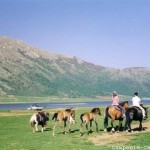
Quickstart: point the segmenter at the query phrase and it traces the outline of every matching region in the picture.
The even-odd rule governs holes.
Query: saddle
[[[117,110],[121,111],[121,109],[117,106],[119,105],[113,105]]]
[[[139,107],[135,106],[132,106],[132,108],[135,108],[140,115],[142,112],[142,111]]]

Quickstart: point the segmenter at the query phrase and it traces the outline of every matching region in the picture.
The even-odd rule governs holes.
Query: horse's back
[[[125,114],[126,114],[126,118],[130,118],[132,120],[141,120],[142,118],[142,111],[138,109],[140,108],[135,107],[132,107],[128,108]]]
[[[108,114],[111,118],[116,120],[120,119],[121,115],[121,111],[116,105],[112,105],[107,108],[108,110]]]

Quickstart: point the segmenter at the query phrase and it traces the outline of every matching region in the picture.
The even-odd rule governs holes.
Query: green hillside
[[[109,68],[92,64],[75,57],[70,57],[62,55],[58,55],[45,52],[44,51],[30,46],[18,40],[14,40],[6,37],[1,37],[0,40],[0,95],[7,95],[30,96],[52,96],[75,97],[92,97],[110,95],[113,90],[115,90],[119,93],[123,95],[132,95],[134,91],[139,91],[141,95],[146,97],[150,97],[150,91],[149,93],[150,85],[150,68],[133,68],[119,69]]]

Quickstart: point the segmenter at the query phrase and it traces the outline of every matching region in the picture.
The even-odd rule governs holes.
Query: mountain
[[[139,91],[141,96],[150,97],[150,91],[149,93],[150,85],[150,68],[137,68],[139,67],[131,68],[119,69],[109,68],[102,66],[95,65],[91,63],[87,62],[76,57],[72,57],[50,53],[48,53],[37,48],[34,48],[25,43],[21,41],[12,39],[5,37],[0,37],[0,95],[10,95],[33,96],[48,96],[52,95],[54,96],[77,97],[90,97],[110,95],[112,91],[116,90],[119,94],[126,95],[133,95],[134,91]]]

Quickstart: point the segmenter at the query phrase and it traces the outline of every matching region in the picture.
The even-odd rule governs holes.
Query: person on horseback
[[[116,91],[113,91],[112,96],[112,105],[114,106],[118,106],[119,110],[120,109],[122,113],[122,117],[123,119],[125,115],[124,114],[124,108],[120,105],[119,105],[119,101],[120,101]]]
[[[142,102],[139,96],[138,97],[138,92],[136,92],[135,91],[134,96],[132,99],[132,106],[135,106],[139,108],[140,109],[141,109],[143,117],[144,120],[145,118],[146,117],[144,108],[141,106]]]

